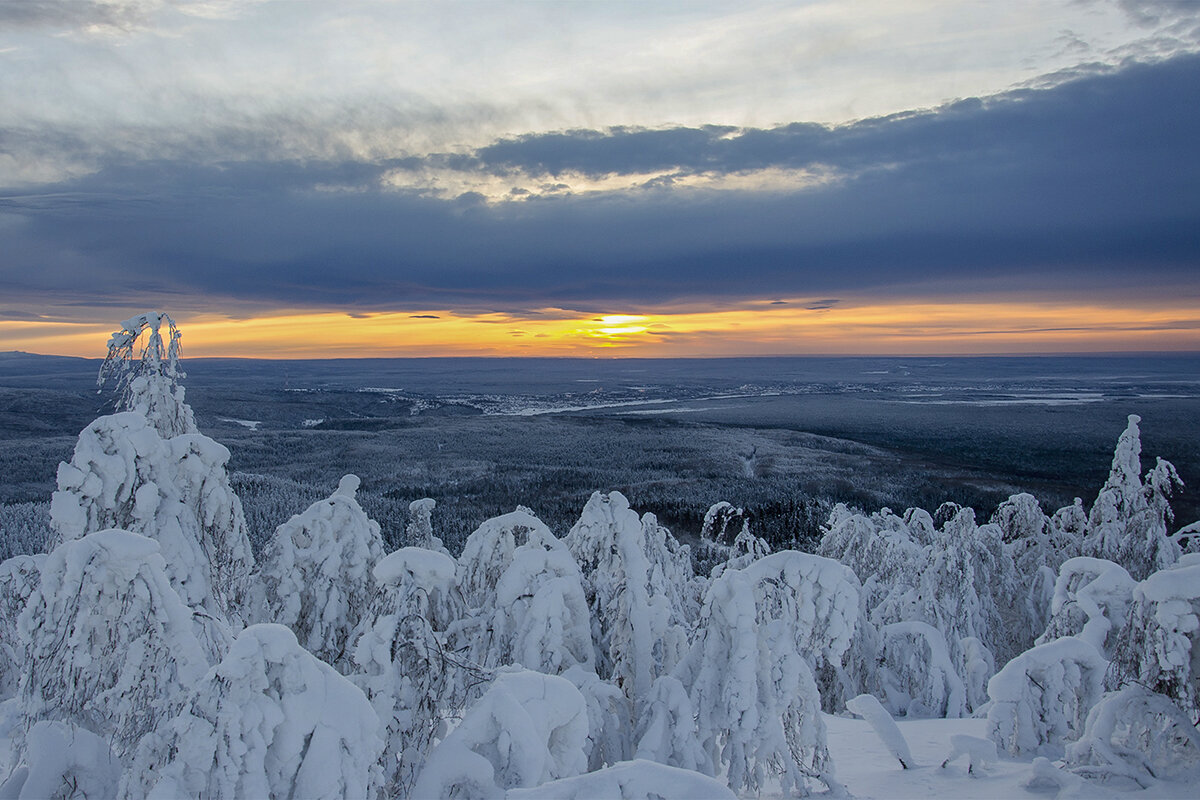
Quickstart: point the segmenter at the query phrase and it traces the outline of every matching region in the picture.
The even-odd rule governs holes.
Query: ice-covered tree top
[[[117,380],[120,410],[139,411],[146,415],[164,437],[197,432],[192,410],[184,401],[184,390],[179,381],[186,376],[180,368],[181,334],[172,318],[164,312],[147,312],[121,322],[121,329],[111,334],[108,344],[108,352],[98,375],[98,384],[102,386],[111,378]],[[143,333],[147,333],[140,353],[135,357],[136,344]],[[167,341],[164,345],[162,326],[167,325]]]

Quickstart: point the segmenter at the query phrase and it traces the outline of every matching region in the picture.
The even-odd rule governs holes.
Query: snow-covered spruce
[[[316,503],[278,527],[263,554],[259,575],[258,621],[281,623],[290,627],[307,650],[341,671],[348,672],[351,667],[350,637],[358,626],[374,592],[371,570],[382,555],[383,545],[378,524],[369,519],[354,497],[360,482],[355,475],[344,476],[332,496]]]
[[[43,553],[33,556],[19,555],[0,563],[0,699],[10,697],[16,692],[20,677],[24,670],[24,656],[22,640],[18,633],[17,622],[19,616],[26,606],[28,600],[40,584],[40,568],[46,557]]]
[[[1108,664],[1092,645],[1076,637],[1065,637],[1035,647],[1012,660],[990,680],[988,690],[992,703],[988,713],[989,734],[998,746],[1013,756],[1041,755],[1061,758],[1065,743],[1076,740],[1082,734],[1088,712],[1102,696],[1104,674]]]
[[[459,725],[434,749],[422,767],[411,796],[419,798],[479,798],[489,800],[503,798],[507,789],[538,786],[546,782],[582,774],[588,766],[584,748],[588,733],[587,714],[583,697],[567,679],[526,670],[499,673],[488,691],[470,707]]]
[[[1168,535],[1168,525],[1173,520],[1168,500],[1171,493],[1182,484],[1173,466],[1160,458],[1153,469],[1147,472],[1144,481],[1141,474],[1139,416],[1130,414],[1127,428],[1118,439],[1109,476],[1091,509],[1089,534],[1084,546],[1085,554],[1119,563],[1128,570],[1132,577],[1139,580],[1156,571],[1172,565],[1179,557],[1178,547]]]
[[[1035,642],[1041,644],[1066,636],[1077,636],[1092,645],[1107,659],[1112,659],[1119,634],[1127,622],[1136,584],[1123,567],[1110,561],[1082,556],[1067,560],[1062,565],[1055,583],[1047,629]]]
[[[676,768],[645,760],[624,761],[580,776],[552,781],[533,788],[511,790],[505,796],[506,800],[593,800],[597,798],[620,798],[626,800],[734,800],[736,795],[716,780],[686,769]]]
[[[350,681],[300,647],[292,631],[280,625],[259,624],[241,631],[225,658],[198,682],[181,711],[143,741],[122,781],[121,797],[130,800],[146,798],[205,798],[209,800],[279,797],[370,797],[379,781],[378,760],[383,745],[377,734],[378,721],[369,701]]]
[[[463,678],[458,667],[443,650],[439,635],[457,614],[454,561],[445,554],[417,547],[406,547],[383,558],[373,571],[378,588],[362,623],[362,632],[355,637],[354,659],[358,672],[351,678],[365,691],[378,716],[383,742],[383,791],[387,797],[407,797],[411,791],[416,775],[437,737],[444,735],[443,714],[463,702]]]
[[[745,570],[727,570],[711,585],[705,598],[696,640],[674,673],[687,689],[697,716],[697,735],[717,771],[726,770],[730,786],[736,791],[759,791],[770,775],[779,780],[784,792],[806,791],[808,778],[815,778],[832,787],[836,786],[826,744],[818,691],[801,646],[809,633],[799,624],[801,600],[786,580],[789,550],[758,561]]]
[[[606,495],[594,492],[565,541],[583,573],[585,593],[591,613],[592,635],[596,653],[596,670],[602,678],[610,678],[619,684],[634,704],[634,715],[640,714],[640,701],[647,696],[654,680],[672,669],[687,648],[687,599],[690,579],[682,565],[691,561],[684,550],[675,543],[669,533],[651,517],[643,523],[618,491]]]
[[[44,561],[41,582],[18,621],[19,634],[24,641],[24,670],[18,695],[24,711],[27,729],[43,719],[70,722],[108,739],[116,756],[126,758],[139,740],[179,707],[188,689],[209,666],[193,631],[191,610],[184,605],[168,581],[164,561],[156,541],[128,532],[108,529],[60,545]]]
[[[131,411],[98,418],[80,433],[71,462],[59,464],[56,489],[51,504],[51,524],[56,535],[55,544],[108,528],[120,528],[155,539],[160,544],[171,581],[186,604],[204,614],[197,619],[210,624],[202,633],[202,639],[222,641],[221,631],[211,629],[228,621],[237,625],[253,559],[241,505],[230,486],[225,467],[230,453],[225,447],[200,434],[183,434],[165,440],[142,413]],[[227,642],[209,647],[218,659]]]
[[[1200,711],[1200,563],[1193,563],[1190,555],[1185,562],[1174,568],[1156,572],[1133,589],[1133,605],[1128,622],[1121,631],[1116,645],[1110,683],[1114,687],[1129,682],[1137,682],[1172,699],[1182,708],[1193,713]]]

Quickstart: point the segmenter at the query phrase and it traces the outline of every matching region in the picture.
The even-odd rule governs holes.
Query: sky
[[[0,349],[98,357],[121,320],[148,309],[170,312],[184,333],[185,355],[291,357],[495,355],[646,356],[1093,352],[1200,349],[1200,0],[879,0],[791,2],[310,2],[303,0],[0,0]]]

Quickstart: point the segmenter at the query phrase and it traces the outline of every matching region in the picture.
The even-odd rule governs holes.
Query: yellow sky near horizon
[[[551,308],[520,316],[495,313],[470,315],[440,310],[350,316],[340,312],[290,312],[240,319],[200,315],[177,315],[186,357],[254,357],[277,358],[459,356],[547,356],[662,357],[818,354],[870,355],[1144,351],[1151,350],[1200,350],[1200,309],[1190,305],[1146,308],[1025,302],[861,303],[814,309],[766,302],[727,310],[652,312],[644,309],[593,317]],[[0,349],[88,357],[103,357],[109,333],[119,326],[115,324],[75,324],[41,321],[0,321]]]

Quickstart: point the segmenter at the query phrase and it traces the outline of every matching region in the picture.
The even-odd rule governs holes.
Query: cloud
[[[440,319],[440,315],[423,314],[419,315],[410,315],[409,318],[412,319]]]
[[[559,307],[608,313],[640,304],[905,293],[1044,292],[1200,295],[1196,266],[1200,259],[1200,164],[1193,144],[1200,139],[1200,57],[1188,56],[1080,78],[1048,88],[1028,89],[840,126],[798,123],[766,129],[691,127],[657,131],[623,128],[513,137],[453,158],[377,160],[108,161],[95,173],[0,197],[6,243],[0,278],[11,304],[59,305],[63,296],[126,305],[148,302],[204,308],[215,302],[267,308],[336,308],[350,311]],[[462,192],[447,200],[424,185],[387,182],[385,176],[436,168],[470,178],[506,172],[549,175],[538,183],[559,184],[557,174],[642,174],[647,170],[734,175],[784,169],[826,169],[836,178],[817,184],[777,183],[769,190],[716,190],[677,185],[555,194],[536,200],[487,201],[478,193]],[[833,299],[808,304],[818,311]]]

